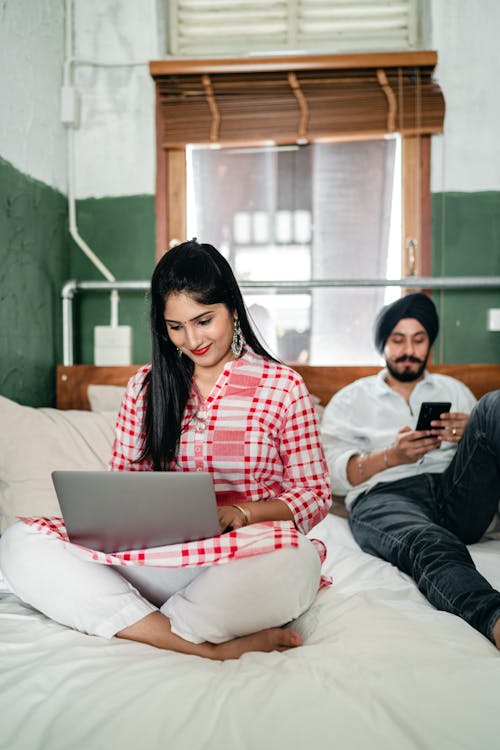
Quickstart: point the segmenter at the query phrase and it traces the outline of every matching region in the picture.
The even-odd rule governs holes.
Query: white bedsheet
[[[361,552],[352,538],[345,520],[331,515],[313,532],[327,543],[330,555],[324,571],[334,576],[334,586],[320,593],[314,606],[297,622],[305,637],[305,646],[285,653],[247,654],[237,661],[221,663],[157,650],[145,645],[82,635],[51,622],[9,594],[0,595],[0,748],[7,750],[198,750],[300,750],[308,748],[315,750],[489,750],[500,745],[500,655],[490,643],[458,618],[433,610],[407,577],[389,565]],[[487,541],[470,548],[478,565],[496,587],[500,587],[500,541]]]

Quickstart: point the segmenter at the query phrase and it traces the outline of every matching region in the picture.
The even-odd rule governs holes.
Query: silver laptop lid
[[[220,533],[212,474],[205,472],[120,472],[97,471],[53,471],[52,476],[70,542],[108,553],[161,546],[211,537]]]

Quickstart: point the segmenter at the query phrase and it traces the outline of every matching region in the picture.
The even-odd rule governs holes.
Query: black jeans
[[[492,627],[500,616],[500,595],[478,572],[465,545],[478,541],[489,525],[497,509],[500,496],[500,390],[484,395],[474,409],[452,462],[442,474],[422,474],[391,482],[380,483],[357,498],[351,510],[349,521],[353,535],[363,550],[390,562],[414,579],[419,589],[436,608],[458,615],[492,641]]]

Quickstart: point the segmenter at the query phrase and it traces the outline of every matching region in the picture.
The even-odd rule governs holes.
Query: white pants
[[[314,547],[306,537],[299,535],[299,545],[218,565],[188,568],[164,568],[145,566],[112,566],[79,559],[62,541],[48,536],[21,522],[17,522],[4,533],[0,540],[0,567],[12,592],[53,620],[82,632],[109,638],[159,608],[170,620],[172,632],[193,643],[209,642],[219,643],[269,627],[282,625],[297,617],[311,605],[318,590],[320,574],[320,561]]]

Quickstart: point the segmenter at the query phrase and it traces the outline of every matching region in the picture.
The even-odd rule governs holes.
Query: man
[[[324,412],[322,433],[334,494],[345,495],[352,533],[363,550],[390,562],[412,577],[420,590],[435,607],[460,616],[500,648],[500,596],[478,572],[465,545],[479,540],[495,517],[500,494],[500,390],[486,394],[476,406],[474,397],[466,386],[454,378],[426,372],[426,364],[439,327],[437,312],[430,298],[414,292],[381,309],[375,324],[375,345],[385,359],[386,368],[374,376],[361,379],[344,388],[333,397]],[[452,404],[450,411],[431,423],[431,430],[415,431],[416,421],[422,401],[446,401]]]

